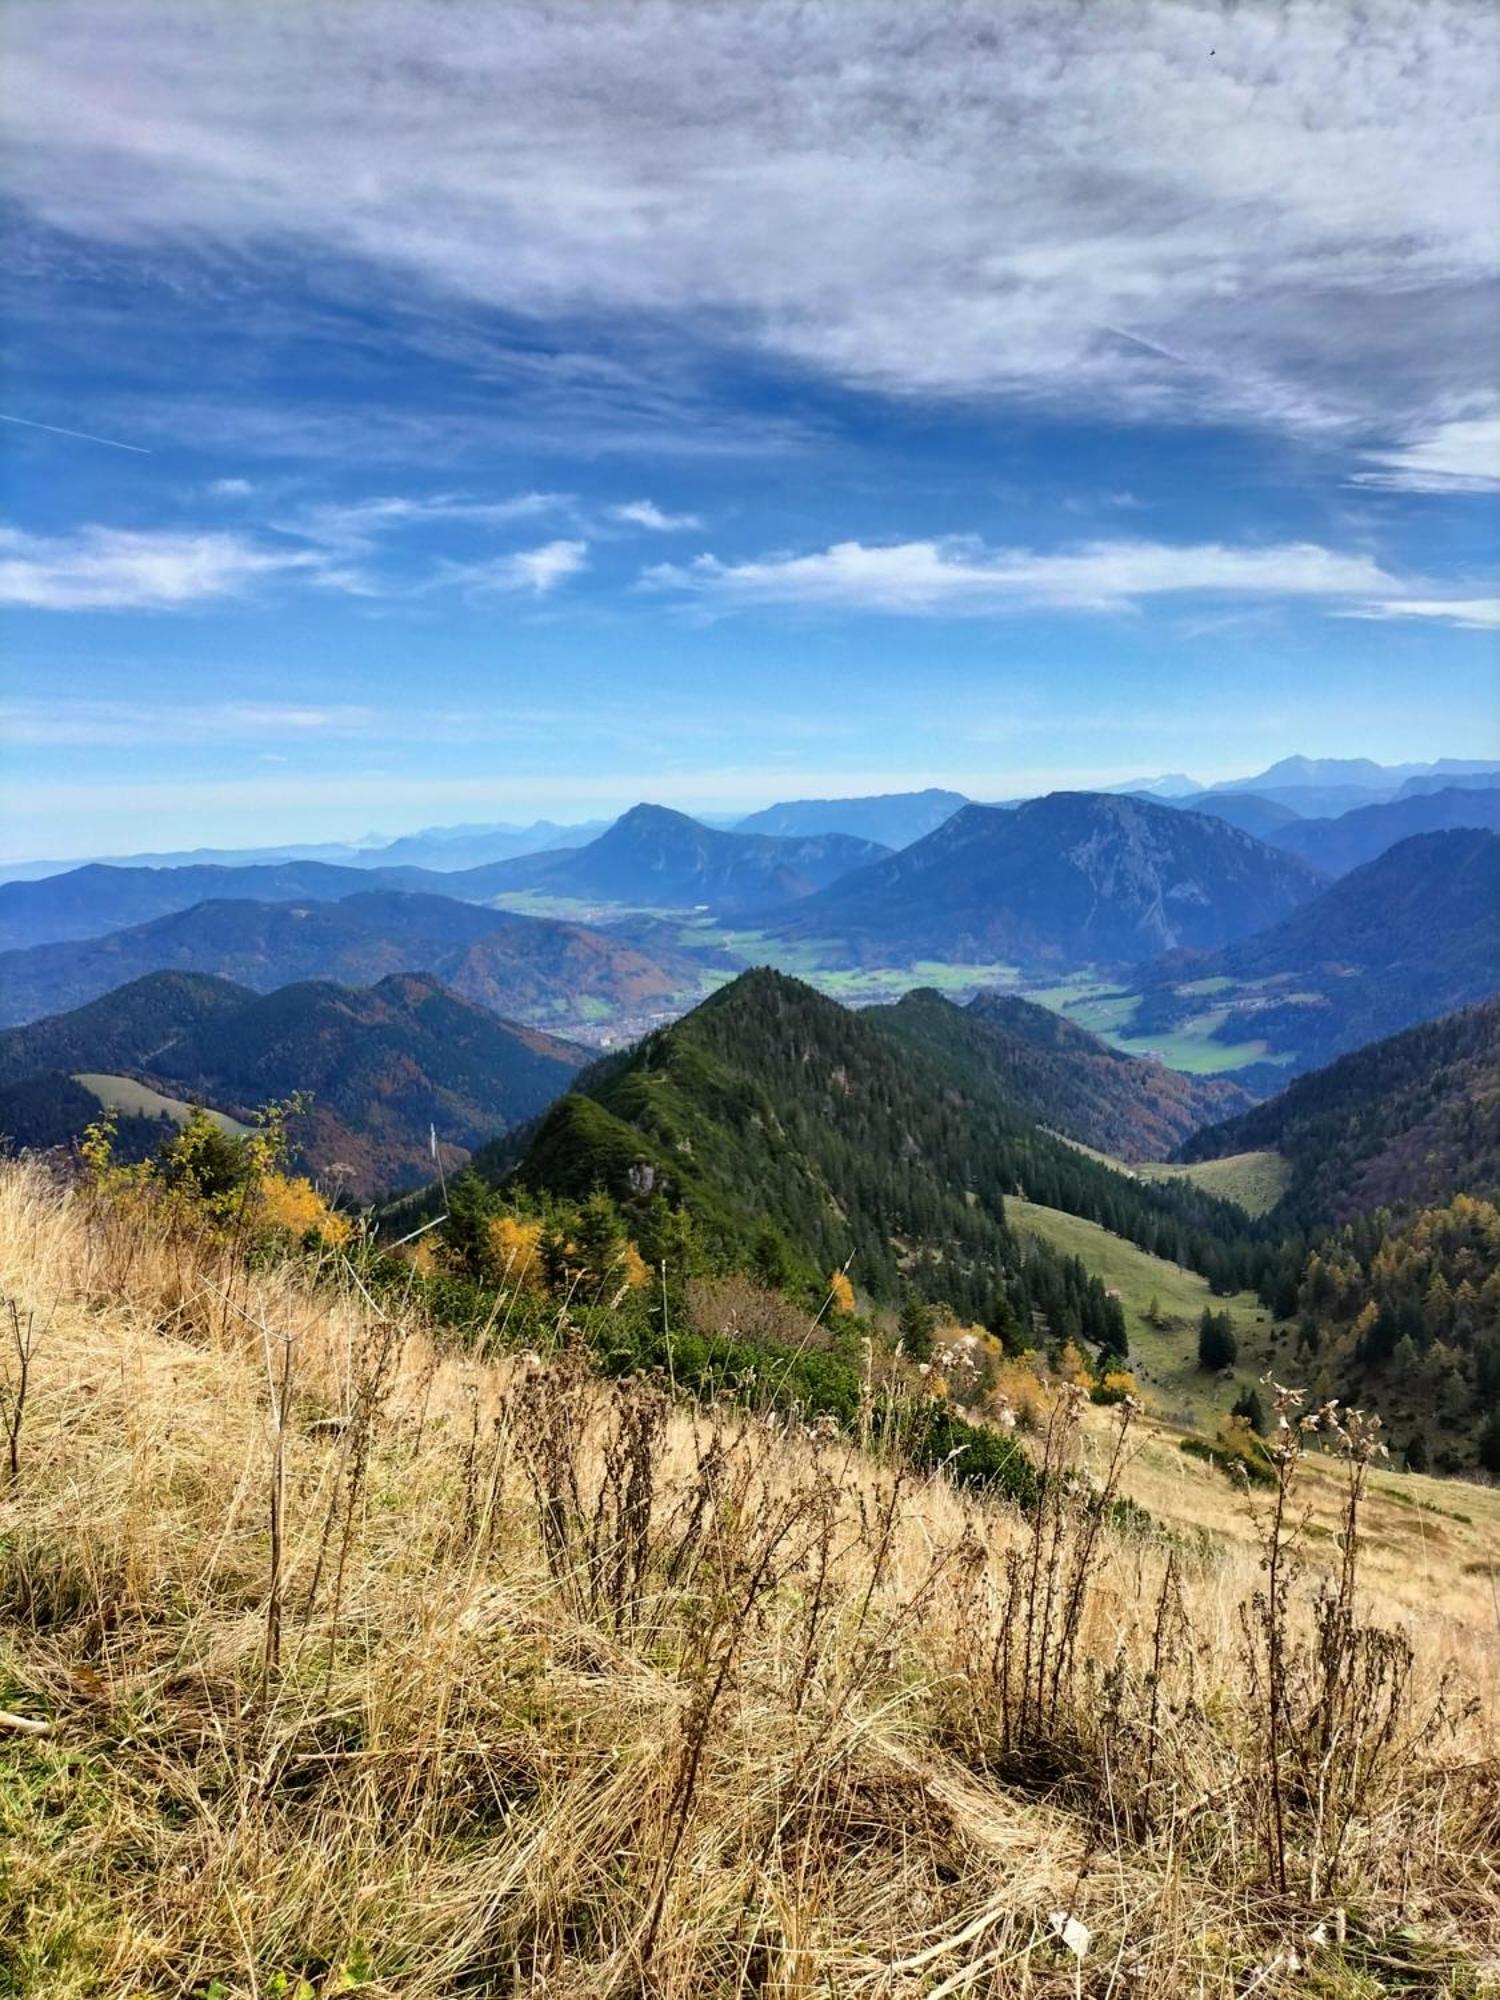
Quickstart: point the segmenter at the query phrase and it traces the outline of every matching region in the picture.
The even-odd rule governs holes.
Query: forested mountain
[[[657,1198],[684,1203],[698,1227],[732,1259],[755,1261],[767,1230],[806,1268],[825,1273],[852,1257],[854,1282],[878,1299],[893,1300],[906,1283],[974,1315],[994,1307],[999,1271],[1015,1272],[1021,1257],[1003,1219],[1003,1197],[1012,1192],[1098,1220],[1155,1252],[1243,1282],[1245,1268],[1232,1242],[1244,1218],[1182,1182],[1158,1185],[1127,1179],[1041,1129],[974,1063],[962,1078],[863,1012],[847,1010],[797,981],[764,969],[743,975],[677,1023],[648,1036],[630,1055],[597,1065],[542,1118],[516,1171],[520,1184],[578,1199],[599,1185],[627,1209]]]
[[[1321,880],[1307,865],[1216,819],[1135,797],[1056,792],[1010,810],[970,805],[912,847],[801,903],[773,926],[780,937],[826,941],[830,958],[895,965],[924,959],[963,963],[1012,962],[1032,967],[1129,964],[1176,946],[1212,948],[1276,920],[1315,894]]]
[[[399,974],[358,990],[322,982],[285,986],[264,997],[227,984],[170,973],[153,975],[75,1013],[0,1036],[0,1070],[14,1111],[29,1110],[30,1128],[12,1118],[15,1136],[36,1143],[36,1104],[46,1101],[60,1143],[98,1115],[98,1102],[64,1073],[129,1073],[174,1098],[203,1102],[246,1120],[263,1104],[309,1092],[312,1102],[291,1128],[300,1159],[362,1199],[430,1177],[429,1129],[434,1130],[450,1168],[471,1148],[534,1116],[565,1089],[589,1055],[581,1048],[495,1017],[422,975]],[[27,1065],[51,1071],[50,1077],[26,1076]]]
[[[1292,1164],[1292,1179],[1277,1214],[1299,1225],[1336,1221],[1381,1207],[1442,1205],[1458,1193],[1500,1197],[1500,1000],[1493,1000],[1359,1049],[1324,1069],[1294,1081],[1280,1096],[1190,1137],[1181,1149],[1182,1159],[1205,1159],[1253,1149],[1275,1149]]]
[[[1233,1082],[1187,1076],[1154,1061],[1123,1054],[1047,1009],[1010,994],[982,993],[960,1008],[932,990],[919,990],[892,1006],[867,1009],[865,1020],[923,1056],[961,1087],[992,1089],[1023,1117],[1129,1162],[1168,1158],[1188,1135],[1249,1105],[1247,1095]]]
[[[156,972],[132,981],[79,1008],[0,1032],[0,1083],[11,1083],[44,1071],[137,1071],[149,1068],[153,1060],[182,1036],[213,1026],[236,1014],[253,996],[251,990],[221,978],[194,973]]]
[[[463,996],[508,1018],[566,1031],[589,1027],[600,1012],[636,1013],[664,1007],[701,991],[702,969],[688,959],[665,963],[620,939],[584,927],[490,910],[442,897],[397,891],[373,891],[332,902],[282,903],[215,901],[103,937],[0,953],[0,1021],[12,1025],[71,1008],[148,973],[164,969],[213,974],[261,991],[312,978],[367,985],[393,972],[428,971]]]
[[[1132,1022],[1132,1033],[1159,1032],[1199,1006],[1204,981],[1221,982],[1213,1001],[1226,1015],[1218,1033],[1228,1043],[1263,1035],[1277,1048],[1296,1050],[1299,1068],[1317,1067],[1344,1052],[1488,997],[1500,989],[1500,834],[1485,830],[1455,830],[1411,837],[1330,885],[1320,896],[1266,930],[1209,954],[1179,954],[1147,970],[1147,991]]]
[[[653,907],[711,907],[722,912],[756,909],[800,898],[883,855],[884,848],[840,833],[827,833],[789,839],[711,828],[670,809],[642,803],[625,814],[604,833],[582,848],[528,857],[450,876],[455,893],[490,896],[521,890]]]
[[[1056,1279],[1051,1262],[1032,1263],[1005,1223],[1004,1198],[1012,1193],[1097,1222],[1158,1255],[1204,1273],[1221,1293],[1253,1285],[1278,1318],[1300,1330],[1284,1366],[1316,1389],[1391,1409],[1396,1445],[1422,1453],[1435,1426],[1441,1441],[1433,1462],[1453,1468],[1472,1463],[1500,1400],[1500,1214],[1467,1194],[1443,1206],[1374,1213],[1330,1228],[1292,1206],[1259,1221],[1185,1183],[1128,1179],[1032,1123],[981,1018],[924,993],[895,1008],[847,1011],[792,979],[765,970],[744,975],[685,1018],[590,1071],[543,1116],[518,1155],[501,1148],[475,1157],[491,1176],[553,1199],[584,1201],[596,1188],[611,1196],[638,1241],[666,1242],[669,1215],[680,1203],[699,1238],[730,1265],[772,1276],[826,1273],[851,1257],[854,1282],[878,1301],[892,1302],[908,1287],[998,1327],[1022,1323]],[[1410,1385],[1392,1385],[1389,1359],[1404,1337],[1415,1343]],[[1082,1329],[1100,1324],[1074,1274],[1065,1309]],[[1439,1118],[1432,1129],[1470,1146],[1474,1135]],[[1482,1041],[1483,1022],[1462,1031]]]
[[[802,837],[838,833],[879,844],[893,851],[905,848],[935,829],[969,802],[962,793],[936,788],[921,791],[851,798],[798,800],[778,803],[737,821],[737,832],[786,837]]]
[[[1402,840],[1416,834],[1459,828],[1500,828],[1500,787],[1492,783],[1421,791],[1390,801],[1361,807],[1332,819],[1292,819],[1266,836],[1288,852],[1292,852],[1331,875],[1341,875],[1376,858]]]
[[[450,1168],[468,1151],[534,1116],[566,1089],[591,1052],[517,1023],[500,1020],[424,975],[397,974],[364,989],[321,982],[284,987],[249,1002],[239,1013],[179,1039],[159,1058],[154,1071],[181,1094],[194,1093],[238,1115],[297,1091],[311,1093],[311,1107],[294,1128],[299,1149],[325,1175],[342,1165],[344,1185],[361,1198],[430,1178],[429,1128],[434,1128]]]

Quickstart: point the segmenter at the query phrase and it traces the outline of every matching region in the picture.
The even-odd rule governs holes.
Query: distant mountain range
[[[1249,778],[1223,781],[1207,788],[1209,797],[1226,792],[1254,794],[1286,805],[1304,817],[1328,817],[1405,795],[1407,788],[1441,787],[1475,778],[1494,782],[1500,775],[1500,764],[1490,760],[1442,759],[1431,762],[1384,766],[1367,759],[1313,759],[1294,755]]]
[[[156,1087],[171,1098],[202,1101],[244,1120],[267,1102],[310,1091],[312,1108],[295,1121],[292,1135],[301,1160],[365,1200],[431,1177],[430,1134],[435,1133],[449,1168],[459,1165],[469,1150],[535,1115],[566,1089],[591,1052],[499,1018],[421,975],[396,974],[360,990],[323,982],[285,986],[265,996],[203,976],[161,973],[148,976],[82,1009],[0,1035],[0,1129],[10,1112],[11,1137],[32,1145],[64,1143],[79,1136],[79,1075],[125,1075]],[[97,1115],[98,1099],[85,1091],[87,1117]]]
[[[1217,1035],[1228,1044],[1263,1037],[1275,1048],[1296,1050],[1299,1068],[1313,1068],[1361,1045],[1486,998],[1500,990],[1500,833],[1458,829],[1413,836],[1341,878],[1274,924],[1215,952],[1174,954],[1144,971],[1145,994],[1129,1026],[1133,1036],[1165,1031],[1202,1006],[1206,982],[1213,982],[1212,1003],[1224,1016]]]
[[[642,804],[584,845],[443,872],[411,866],[357,867],[317,861],[154,868],[92,864],[42,880],[0,883],[0,949],[99,936],[211,900],[334,901],[379,888],[426,893],[481,903],[506,893],[529,890],[602,903],[689,908],[705,906],[730,914],[773,906],[812,892],[889,851],[873,843],[837,833],[784,839],[713,829],[663,808]]]
[[[1359,807],[1333,819],[1291,819],[1265,835],[1273,843],[1333,875],[1343,874],[1372,860],[1410,835],[1459,828],[1500,829],[1500,784],[1477,784],[1416,791],[1386,802]]]
[[[167,868],[91,864],[44,880],[0,884],[0,949],[15,950],[39,944],[97,937],[212,901],[243,900],[259,902],[330,901],[384,887],[417,886],[399,877],[388,880],[357,868],[316,861],[295,861],[234,867],[212,864]]]
[[[430,828],[363,852],[354,865],[380,869],[396,866],[413,866],[440,873],[480,866],[524,855],[583,845],[607,828],[609,821],[563,824],[544,820],[522,827],[507,825],[471,825]]]
[[[689,1003],[702,990],[703,968],[689,958],[645,954],[626,940],[578,925],[490,910],[444,897],[379,889],[325,902],[209,901],[108,935],[0,953],[0,1025],[16,1024],[72,1008],[142,975],[166,969],[212,974],[260,991],[307,979],[366,985],[396,972],[427,971],[464,997],[507,1018],[570,1033],[588,1030],[601,1017],[658,1012]]]
[[[1166,802],[1187,810],[1217,818],[1246,832],[1275,844],[1279,833],[1286,827],[1297,824],[1300,816],[1292,807],[1272,798],[1249,792],[1208,793],[1198,792],[1191,795],[1171,798]]]
[[[1167,801],[1200,793],[1204,788],[1185,773],[1178,772],[1128,780],[1099,788],[1105,791],[1124,794],[1139,794]]]
[[[644,803],[630,810],[594,841],[576,850],[526,857],[449,877],[455,893],[484,897],[530,890],[557,896],[657,907],[708,907],[721,912],[755,911],[801,898],[889,852],[875,843],[835,832],[784,838],[711,828],[670,809]]]
[[[1431,762],[1382,766],[1370,760],[1289,757],[1252,776],[1202,785],[1182,772],[1139,778],[1100,788],[1114,794],[1139,794],[1170,803],[1199,801],[1197,810],[1214,812],[1259,835],[1267,830],[1244,806],[1225,813],[1220,802],[1227,796],[1264,798],[1301,817],[1327,817],[1373,803],[1453,786],[1488,786],[1500,782],[1500,761],[1446,758]],[[562,823],[542,819],[525,826],[504,822],[432,827],[393,839],[372,835],[351,843],[297,843],[242,850],[208,848],[107,858],[112,866],[164,868],[196,865],[247,866],[306,860],[370,870],[413,867],[442,873],[586,844],[606,829],[607,822]],[[916,841],[969,801],[957,791],[934,788],[917,792],[780,802],[748,815],[704,812],[698,822],[718,829],[786,836],[840,833],[898,849]],[[76,872],[77,862],[20,860],[0,864],[0,884]]]
[[[1395,1205],[1440,1205],[1460,1192],[1493,1199],[1500,1197],[1500,1000],[1491,1000],[1364,1047],[1297,1081],[1271,1101],[1191,1136],[1180,1151],[1184,1160],[1203,1160],[1254,1149],[1274,1149],[1290,1162],[1293,1174],[1277,1215],[1304,1228]]]
[[[833,961],[901,965],[923,960],[1072,967],[1131,964],[1176,947],[1209,949],[1271,924],[1316,894],[1322,879],[1306,864],[1216,819],[1135,797],[1058,792],[1011,810],[970,805],[911,847],[805,900],[770,926],[776,936],[824,943]]]
[[[565,825],[543,819],[522,827],[503,823],[434,827],[394,839],[374,835],[358,842],[293,843],[250,849],[202,848],[89,858],[89,862],[50,860],[0,863],[0,883],[37,879],[72,872],[97,860],[119,868],[244,867],[304,860],[375,870],[392,866],[414,866],[438,872],[566,845],[582,845],[605,827],[607,820]]]
[[[837,833],[860,838],[895,851],[906,847],[935,829],[970,801],[956,791],[933,788],[918,792],[847,798],[797,800],[776,805],[737,821],[735,831],[785,837],[804,837]]]
[[[1311,758],[1295,754],[1281,760],[1249,779],[1221,781],[1206,788],[1211,791],[1231,790],[1273,792],[1283,789],[1339,786],[1394,793],[1407,781],[1500,773],[1500,760],[1442,758],[1434,761],[1383,765],[1366,758]]]

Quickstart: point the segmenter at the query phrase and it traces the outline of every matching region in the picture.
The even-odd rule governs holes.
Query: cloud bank
[[[1244,0],[1007,1],[860,0],[599,7],[590,0],[362,0],[360,5],[202,7],[201,0],[52,0],[13,10],[7,31],[10,186],[32,219],[75,237],[119,246],[293,259],[310,273],[335,258],[383,272],[393,294],[700,336],[894,395],[1014,396],[1124,413],[1350,430],[1389,454],[1369,469],[1386,483],[1459,477],[1406,441],[1489,392],[1500,231],[1500,16],[1483,0]]]

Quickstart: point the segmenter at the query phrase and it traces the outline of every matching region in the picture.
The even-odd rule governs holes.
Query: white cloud
[[[493,501],[451,493],[426,496],[385,496],[344,503],[326,503],[307,508],[284,524],[286,530],[328,547],[354,553],[369,549],[380,536],[439,523],[458,523],[481,527],[505,526],[572,507],[571,495],[531,492]]]
[[[1340,615],[1358,618],[1383,620],[1410,619],[1449,624],[1460,629],[1479,630],[1500,630],[1500,598],[1457,600],[1413,600],[1396,598],[1351,608]]]
[[[252,482],[242,478],[229,477],[215,480],[210,483],[207,490],[212,497],[225,498],[244,498],[252,494],[254,490]]]
[[[1096,542],[1054,553],[991,548],[967,537],[872,545],[850,540],[813,553],[731,564],[705,554],[688,566],[656,565],[644,572],[643,582],[657,588],[684,591],[725,607],[778,604],[909,614],[986,615],[1039,607],[1080,611],[1119,611],[1151,596],[1202,594],[1263,598],[1343,598],[1379,594],[1398,586],[1371,558],[1301,543],[1259,548],[1232,548],[1217,544],[1179,546],[1141,541]]]
[[[231,533],[121,530],[94,525],[60,536],[39,536],[0,526],[0,604],[55,610],[120,609],[167,609],[244,594],[256,582],[297,572],[334,587],[349,587],[350,581],[316,553],[268,546]]]
[[[54,610],[154,610],[246,595],[258,581],[283,577],[361,597],[401,594],[457,583],[482,591],[530,591],[540,596],[586,566],[587,542],[563,539],[475,562],[444,562],[423,581],[395,583],[351,562],[371,550],[381,537],[401,528],[457,521],[482,527],[510,525],[572,504],[565,496],[535,493],[492,503],[445,495],[422,499],[394,497],[321,506],[276,525],[283,542],[258,541],[237,532],[185,530],[124,530],[93,524],[50,538],[0,525],[0,603]]]
[[[471,564],[447,564],[441,580],[461,584],[477,592],[528,592],[543,596],[587,567],[587,543],[580,540],[557,539],[530,550],[517,551],[492,560]]]
[[[1276,425],[1391,422],[1400,434],[1490,383],[1494,273],[1500,262],[1499,16],[1481,0],[1370,0],[1363,7],[1212,0],[958,1],[914,11],[905,0],[753,0],[719,9],[688,0],[604,10],[580,0],[374,0],[355,8],[220,7],[210,36],[191,0],[52,0],[12,11],[7,36],[14,192],[30,214],[86,240],[365,262],[408,298],[484,303],[529,316],[658,329],[677,320],[850,382],[906,393],[1015,394],[1188,416],[1242,414]]]
[[[1368,454],[1373,468],[1353,474],[1354,484],[1425,493],[1477,493],[1500,492],[1500,409],[1443,421],[1398,449]]]
[[[691,530],[702,526],[701,517],[690,513],[672,514],[662,509],[649,499],[642,499],[615,506],[607,510],[610,518],[621,523],[657,532],[675,532]]]

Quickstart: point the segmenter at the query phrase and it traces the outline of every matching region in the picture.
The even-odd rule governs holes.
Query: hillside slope
[[[234,1113],[298,1092],[311,1093],[311,1109],[295,1128],[304,1157],[326,1174],[340,1163],[345,1186],[362,1198],[423,1182],[433,1173],[428,1134],[434,1131],[450,1165],[494,1135],[533,1117],[563,1092],[591,1055],[586,1049],[498,1018],[420,974],[394,974],[362,990],[322,982],[285,987],[248,1002],[237,1014],[180,1038],[156,1061],[155,1074]]]
[[[1292,1179],[1276,1213],[1300,1224],[1337,1221],[1387,1205],[1441,1205],[1460,1192],[1494,1199],[1500,1195],[1500,999],[1491,1001],[1359,1049],[1324,1069],[1296,1080],[1278,1097],[1192,1136],[1181,1149],[1183,1159],[1207,1160],[1258,1148],[1272,1148],[1291,1163]]]
[[[743,975],[681,1020],[649,1037],[630,1054],[592,1070],[543,1117],[516,1172],[522,1184],[580,1199],[598,1184],[627,1205],[658,1195],[682,1200],[709,1237],[737,1257],[753,1252],[766,1224],[814,1271],[826,1272],[852,1257],[854,1282],[878,1299],[894,1300],[906,1281],[971,1313],[988,1314],[1018,1262],[1003,1216],[1004,1197],[1016,1193],[1088,1216],[1175,1260],[1227,1271],[1233,1254],[1220,1245],[1244,1220],[1184,1183],[1157,1186],[1125,1178],[1039,1127],[976,1063],[961,1080],[862,1012],[848,1010],[795,980],[764,969]]]
[[[1148,991],[1132,1023],[1132,1033],[1148,1033],[1171,1025],[1210,981],[1217,983],[1214,1004],[1225,1012],[1218,1034],[1227,1043],[1261,1035],[1277,1047],[1296,1049],[1300,1068],[1317,1067],[1354,1048],[1489,997],[1500,988],[1500,835],[1486,830],[1455,830],[1411,837],[1328,887],[1318,898],[1261,933],[1214,953],[1174,958],[1146,971]]]
[[[1164,1160],[1195,1130],[1248,1107],[1248,1097],[1232,1082],[1186,1076],[1151,1060],[1125,1055],[1047,1009],[1009,994],[984,993],[960,1008],[932,990],[918,990],[893,1006],[868,1009],[864,1018],[961,1081],[981,1081],[1011,1103],[1021,1115],[1098,1150],[1128,1161]]]
[[[701,990],[702,969],[689,959],[650,957],[626,941],[579,926],[485,909],[444,897],[379,889],[333,902],[296,903],[212,902],[110,935],[0,954],[0,1021],[9,1026],[68,1010],[145,974],[165,969],[216,975],[259,991],[314,978],[364,986],[395,972],[428,971],[463,996],[510,1019],[569,1032],[588,1029],[599,1017],[664,1008]]]
[[[1124,1508],[1092,1507],[1110,1457],[1114,1413],[1084,1413],[1048,1492],[1070,1507],[1042,1516],[721,1399],[705,1413],[648,1382],[594,1376],[574,1344],[548,1360],[441,1337],[419,1278],[372,1299],[333,1261],[263,1253],[247,1266],[200,1237],[166,1242],[146,1214],[110,1218],[37,1173],[0,1166],[0,1283],[38,1339],[18,1469],[2,1500],[12,1582],[29,1609],[8,1619],[0,1764],[0,1947],[11,1992],[59,2000],[145,1995],[535,1995],[537,2000],[742,2000],[801,1992],[895,2000],[967,1988],[992,2000],[1102,1996],[1114,1965],[1139,1995],[1371,2000],[1370,1963],[1398,1967],[1384,1991],[1479,1992],[1500,1931],[1487,1876],[1497,1659],[1490,1581],[1498,1496],[1373,1467],[1357,1540],[1359,1618],[1412,1635],[1389,1744],[1365,1754],[1382,1716],[1367,1717],[1318,1767],[1355,1812],[1339,1889],[1351,1912],[1346,1941],[1302,1942],[1324,1909],[1314,1810],[1290,1784],[1291,1895],[1277,1891],[1262,1834],[1267,1734],[1251,1639],[1264,1572],[1249,1508],[1220,1473],[1137,1421],[1124,1457]],[[1337,1575],[1343,1468],[1310,1453],[1296,1478],[1293,1631]],[[296,1420],[269,1423],[263,1327],[286,1343]],[[1420,1695],[1453,1660],[1452,1727],[1425,1729]],[[1043,1707],[1020,1599],[1050,1636]],[[1052,1910],[1089,1937],[1084,1961],[1065,1950]],[[1289,1773],[1318,1718],[1299,1701]],[[281,1563],[270,1562],[266,1495],[276,1491]],[[1295,1925],[1298,1969],[1268,1976]]]
[[[454,893],[484,897],[525,890],[650,907],[710,907],[722,911],[752,910],[801,898],[880,857],[886,850],[871,842],[832,832],[787,839],[711,828],[667,808],[642,803],[586,846],[459,872],[448,878]]]
[[[180,1099],[197,1100],[244,1119],[268,1102],[310,1093],[311,1108],[293,1123],[299,1158],[361,1199],[425,1181],[433,1171],[429,1134],[435,1135],[450,1168],[494,1135],[533,1117],[566,1089],[590,1052],[498,1018],[421,975],[395,974],[366,989],[321,982],[287,985],[263,997],[225,983],[166,973],[149,976],[76,1012],[0,1035],[0,1076],[11,1088],[0,1108],[0,1130],[24,1144],[60,1144],[74,1139],[98,1113],[97,1100],[72,1081],[77,1073],[126,1072]]]
[[[771,926],[780,937],[821,940],[858,963],[1013,962],[1032,967],[1135,963],[1177,946],[1210,949],[1276,920],[1313,895],[1321,881],[1309,867],[1218,820],[1137,798],[1057,792],[1010,810],[970,805],[915,845],[802,902]]]

